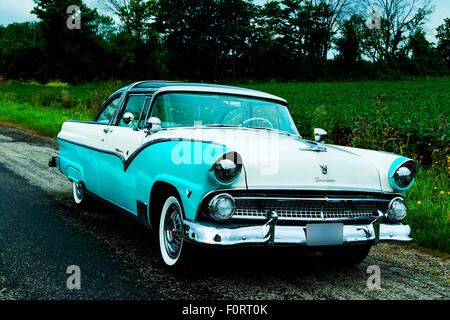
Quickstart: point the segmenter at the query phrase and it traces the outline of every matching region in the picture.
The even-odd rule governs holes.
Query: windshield
[[[214,94],[182,93],[168,93],[159,96],[156,101],[152,110],[151,117],[158,117],[161,121],[162,128],[201,126],[232,126],[257,128],[277,130],[297,135],[299,134],[286,106],[278,103],[259,99],[229,95]]]

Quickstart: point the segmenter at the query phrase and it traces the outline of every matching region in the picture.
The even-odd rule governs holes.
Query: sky
[[[13,22],[19,22],[32,21],[36,20],[36,17],[30,13],[34,5],[33,0],[0,0],[0,25],[7,25]],[[435,7],[434,12],[429,16],[428,21],[425,26],[425,30],[427,33],[428,40],[435,42],[435,30],[439,25],[443,23],[444,18],[450,18],[450,0],[431,0]],[[102,0],[83,0],[90,7],[94,7],[98,8],[101,7]],[[256,0],[255,2],[259,4],[264,3],[266,0]]]

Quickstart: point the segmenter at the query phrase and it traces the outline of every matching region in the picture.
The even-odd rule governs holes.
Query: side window
[[[118,106],[119,102],[121,96],[120,95],[111,101],[109,103],[97,117],[96,121],[103,124],[108,124],[113,116]]]
[[[146,96],[144,95],[130,95],[126,103],[125,107],[120,116],[120,120],[118,125],[124,127],[132,127],[132,124],[127,125],[123,122],[122,118],[123,114],[130,112],[133,114],[134,118],[134,123],[138,126],[143,109],[145,100],[146,100]]]

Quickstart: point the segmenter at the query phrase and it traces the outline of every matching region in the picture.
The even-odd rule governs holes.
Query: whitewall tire
[[[81,182],[72,181],[73,198],[76,205],[82,207],[86,206],[89,202],[89,197],[86,190],[84,183],[80,181]]]
[[[174,196],[169,196],[164,203],[161,212],[158,230],[158,237],[161,256],[165,264],[170,267],[177,265],[182,255],[183,246],[185,246],[183,238],[183,212],[179,200]]]

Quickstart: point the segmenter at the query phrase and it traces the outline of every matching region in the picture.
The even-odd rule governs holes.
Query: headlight
[[[407,207],[405,202],[402,198],[398,197],[392,199],[388,206],[388,212],[387,210],[388,216],[389,218],[394,221],[399,221],[405,218],[405,217],[407,213]]]
[[[412,184],[417,174],[418,170],[418,166],[414,160],[407,160],[402,163],[396,168],[390,172],[389,179],[393,188],[399,190],[405,190],[409,188]],[[393,166],[396,163],[394,162]]]
[[[241,158],[239,154],[235,152],[227,152],[218,158],[214,164],[209,171],[212,171],[215,178],[219,183],[224,184],[230,184],[234,182],[238,177],[241,171],[242,167],[242,162]]]
[[[236,208],[234,199],[231,195],[223,193],[216,196],[212,198],[208,205],[208,209],[210,216],[214,219],[218,221],[223,221],[231,218],[235,212],[235,208]]]

